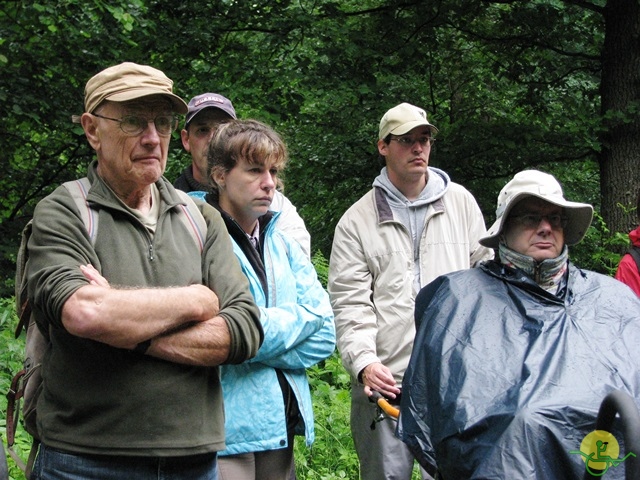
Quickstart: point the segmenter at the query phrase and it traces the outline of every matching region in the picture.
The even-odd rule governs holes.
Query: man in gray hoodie
[[[480,209],[471,193],[451,180],[445,172],[429,166],[429,157],[437,128],[429,122],[423,109],[403,102],[386,112],[380,123],[377,148],[386,163],[370,191],[347,210],[336,227],[330,261],[328,287],[335,315],[338,345],[344,366],[352,376],[351,429],[360,463],[361,479],[366,480],[389,479],[410,479],[415,459],[406,446],[395,435],[395,420],[390,418],[372,424],[377,408],[368,400],[374,389],[394,403],[398,403],[401,393],[400,385],[410,357],[415,334],[414,317],[415,297],[420,288],[442,274],[471,267],[493,256],[492,251],[478,244],[478,239],[485,235],[486,229]],[[424,470],[423,479],[432,478]]]

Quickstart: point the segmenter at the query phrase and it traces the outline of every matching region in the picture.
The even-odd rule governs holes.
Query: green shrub
[[[349,376],[342,366],[338,354],[334,354],[320,364],[308,370],[311,388],[315,420],[316,439],[312,447],[307,448],[303,437],[296,437],[295,454],[297,475],[299,480],[318,480],[355,479],[359,478],[359,470],[350,430],[350,405]]]
[[[17,339],[14,334],[18,319],[15,313],[14,298],[9,298],[0,299],[0,366],[1,370],[0,379],[0,432],[5,450],[6,450],[6,409],[7,403],[6,394],[9,390],[13,376],[21,369],[24,349],[24,334]],[[32,439],[29,434],[19,426],[16,432],[14,449],[23,461],[27,459],[31,446]],[[25,480],[24,474],[15,463],[12,458],[8,456],[9,480]]]
[[[626,250],[629,244],[628,233],[615,232],[611,232],[598,212],[594,212],[592,224],[588,230],[583,240],[576,245],[569,247],[570,257],[571,261],[580,268],[591,270],[607,275],[613,275],[621,258],[620,252]]]
[[[306,445],[304,437],[296,437],[294,448],[295,452],[296,469],[298,480],[318,480],[355,479],[359,478],[359,468],[350,430],[350,377],[342,365],[338,353],[334,352],[329,358],[307,371],[311,389],[315,421],[315,442],[309,449]],[[319,249],[313,256],[312,260],[320,281],[325,288],[327,284],[329,262]]]
[[[322,285],[326,288],[328,279],[329,262],[319,249],[312,257],[312,262],[317,272],[318,278]]]

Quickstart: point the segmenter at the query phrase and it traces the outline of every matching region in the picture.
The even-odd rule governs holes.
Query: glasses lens
[[[520,224],[526,228],[533,228],[537,226],[537,224],[535,224],[535,216],[533,215],[513,215],[513,221]]]
[[[566,216],[558,215],[551,215],[546,217],[553,228],[562,228],[566,227],[567,222],[567,218]]]
[[[155,118],[154,123],[155,127],[159,134],[164,135],[169,135],[175,128],[176,124],[176,120],[173,116],[169,115],[163,115]]]
[[[121,129],[127,134],[132,135],[139,135],[146,129],[149,122],[146,118],[133,115],[123,116],[120,122]],[[171,134],[171,132],[177,128],[177,119],[171,115],[160,115],[154,119],[154,125],[157,132],[161,135],[166,136]]]
[[[145,118],[134,116],[123,116],[120,122],[120,126],[124,133],[135,135],[140,133],[146,128],[147,122]]]
[[[401,145],[407,148],[413,146],[417,142],[423,147],[427,146],[427,144],[431,145],[433,143],[434,139],[430,137],[425,136],[413,139],[415,138],[409,137],[405,137],[391,138],[397,141]]]
[[[557,214],[551,215],[525,214],[516,217],[520,219],[520,220],[523,225],[528,228],[534,228],[538,227],[544,218],[553,228],[564,228],[566,225],[568,220],[566,216],[561,215]]]

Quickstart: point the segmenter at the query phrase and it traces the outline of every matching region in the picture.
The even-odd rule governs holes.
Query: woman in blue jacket
[[[327,358],[335,349],[335,330],[329,297],[319,281],[313,265],[297,243],[274,226],[279,213],[270,210],[280,173],[287,161],[286,146],[278,134],[265,124],[252,120],[236,120],[221,126],[211,141],[208,162],[209,178],[214,190],[206,199],[221,212],[234,243],[234,251],[249,281],[253,295],[261,311],[264,339],[256,357],[240,365],[229,365],[221,368],[225,412],[226,450],[220,453],[219,470],[221,480],[287,480],[295,476],[293,453],[293,434],[304,434],[308,445],[314,441],[314,424],[310,391],[305,369]]]

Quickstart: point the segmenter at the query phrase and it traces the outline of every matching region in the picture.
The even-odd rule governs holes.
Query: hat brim
[[[221,105],[220,106],[216,105],[207,105],[197,111],[190,116],[188,114],[185,120],[185,128],[187,128],[192,121],[201,113],[206,110],[212,110],[214,109],[219,110],[227,115],[231,119],[238,119],[234,112],[232,113],[229,109]]]
[[[168,92],[150,88],[140,88],[138,89],[132,89],[125,92],[115,93],[104,98],[106,100],[117,102],[123,102],[145,97],[155,95],[167,97],[171,102],[174,107],[176,113],[185,114],[188,112],[188,106],[184,100],[178,96]]]
[[[564,235],[564,243],[567,245],[574,245],[578,243],[582,240],[591,224],[593,215],[593,207],[588,204],[567,201],[561,198],[552,199],[548,196],[545,197],[527,192],[521,194],[515,195],[501,216],[497,218],[493,225],[489,229],[486,236],[479,239],[479,243],[488,248],[497,249],[499,245],[504,226],[512,208],[526,197],[536,197],[554,205],[560,206],[564,209],[567,216],[567,226],[563,229]]]
[[[428,122],[423,120],[419,121],[408,122],[388,132],[394,135],[403,135],[409,132],[415,128],[421,126],[427,126],[431,129],[433,133],[437,133],[438,129],[433,125]]]

